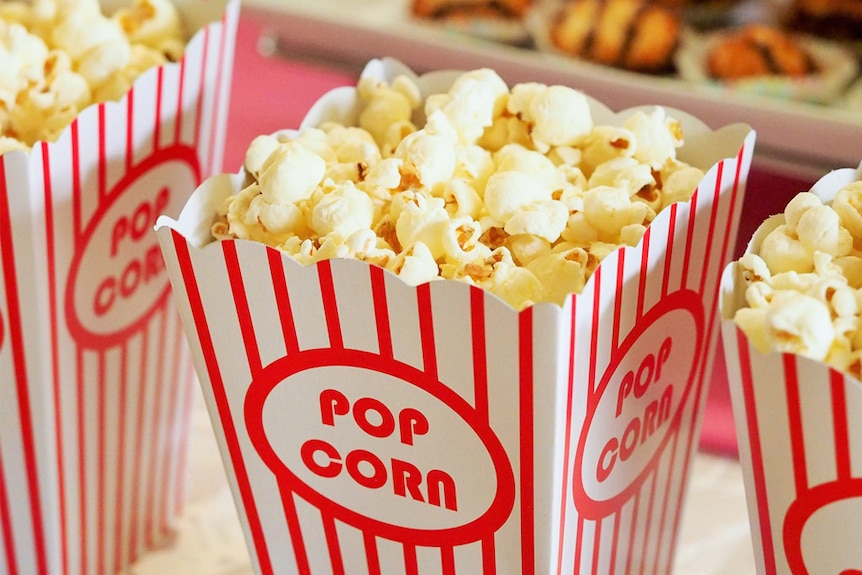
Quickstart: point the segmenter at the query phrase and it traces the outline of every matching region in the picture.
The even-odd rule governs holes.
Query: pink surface
[[[241,167],[245,150],[253,137],[281,129],[298,127],[306,112],[319,97],[332,88],[355,84],[355,75],[342,71],[338,71],[292,59],[262,56],[256,49],[261,27],[258,23],[241,18],[238,31],[233,85],[224,161],[224,171],[235,172]],[[756,161],[750,175],[736,255],[741,253],[754,230],[764,218],[781,210],[788,199],[797,192],[808,187],[812,182],[785,177],[759,167]],[[738,454],[723,355],[719,344],[707,405],[703,420],[700,448],[705,451],[734,457]]]
[[[224,159],[224,171],[235,172],[241,167],[247,146],[255,136],[274,132],[281,129],[296,128],[312,104],[324,93],[336,87],[354,84],[356,77],[349,74],[278,57],[264,57],[256,50],[261,27],[255,22],[241,17],[237,33],[233,83]]]

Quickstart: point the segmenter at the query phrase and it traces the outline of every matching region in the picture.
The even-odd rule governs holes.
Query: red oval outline
[[[603,508],[615,512],[645,480],[648,473],[656,466],[658,458],[664,450],[672,434],[679,426],[683,410],[693,385],[698,358],[703,354],[704,307],[699,294],[691,290],[683,289],[663,298],[645,314],[638,324],[645,327],[629,334],[616,351],[609,364],[597,389],[596,393],[599,398],[603,396],[610,380],[629,351],[651,326],[667,313],[681,309],[689,312],[694,322],[698,336],[695,344],[694,361],[677,409],[664,436],[652,456],[638,475],[619,493],[605,500],[595,500],[588,495],[583,485],[583,460],[585,444],[600,400],[589,406],[579,440],[575,459],[572,486],[574,500],[579,513],[587,519],[601,519],[611,514],[602,512]]]
[[[801,544],[802,532],[806,522],[821,508],[845,499],[862,498],[862,478],[849,478],[822,484],[811,488],[798,496],[796,500],[789,506],[784,518],[782,538],[784,543],[784,549],[788,564],[795,575],[810,575],[805,565]]]
[[[249,437],[258,454],[280,483],[286,482],[293,491],[318,508],[329,512],[345,523],[391,540],[431,546],[464,544],[476,541],[497,530],[510,516],[515,501],[515,483],[514,474],[504,448],[492,429],[477,419],[476,412],[466,401],[440,382],[431,378],[421,370],[388,357],[361,350],[341,349],[310,349],[283,357],[266,366],[252,382],[246,394],[244,416]],[[263,407],[270,392],[295,374],[313,368],[334,366],[360,368],[388,375],[415,386],[438,399],[464,420],[476,434],[489,454],[496,473],[498,486],[495,498],[484,513],[477,518],[461,526],[442,529],[418,529],[394,524],[367,517],[323,496],[296,476],[281,460],[267,439],[263,425]]]
[[[93,235],[106,214],[132,185],[144,174],[162,164],[174,161],[179,161],[188,165],[197,184],[201,181],[200,163],[195,150],[188,146],[178,144],[160,150],[132,168],[122,177],[98,207],[77,243],[81,246],[73,256],[66,282],[64,305],[68,328],[71,335],[84,346],[94,349],[106,348],[126,339],[148,321],[156,309],[162,307],[167,300],[171,289],[169,278],[165,275],[165,285],[161,294],[154,298],[153,303],[141,313],[140,317],[119,330],[104,334],[98,334],[85,327],[79,318],[75,308],[74,286],[76,285],[83,256],[89,247]]]

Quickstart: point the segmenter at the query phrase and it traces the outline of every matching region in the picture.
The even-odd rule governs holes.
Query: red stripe
[[[645,304],[646,292],[650,269],[649,263],[651,228],[647,228],[642,239],[642,243],[641,261],[636,314],[636,318],[639,319],[643,317]]]
[[[212,113],[213,116],[212,129],[208,143],[209,147],[209,160],[205,174],[209,175],[215,171],[220,161],[216,156],[217,145],[221,140],[221,135],[216,134],[217,128],[221,125],[222,115],[219,110],[222,105],[223,77],[224,62],[226,57],[227,43],[228,45],[225,19],[227,15],[225,12],[222,19],[222,25],[220,29],[220,47],[217,65],[216,69],[217,71],[215,82],[215,96]]]
[[[380,267],[372,265],[369,269],[371,281],[373,303],[380,355],[389,358],[393,358],[393,353],[391,329],[388,311],[385,282],[384,269]]]
[[[179,392],[181,388],[186,390],[186,399],[189,395],[188,388],[192,387],[190,377],[182,378],[181,371],[183,355],[182,350],[182,334],[176,322],[176,317],[172,309],[162,305],[162,313],[166,314],[171,313],[168,319],[172,319],[169,328],[174,336],[169,349],[173,351],[171,365],[159,376],[162,380],[174,383],[169,385],[165,416],[168,420],[164,426],[166,431],[161,451],[163,462],[160,483],[162,495],[160,502],[160,518],[159,531],[160,535],[167,535],[170,531],[169,523],[172,518],[171,502],[169,495],[171,486],[176,486],[183,482],[172,481],[171,474],[171,462],[175,462],[177,471],[182,469],[181,465],[185,455],[184,441],[177,442],[175,451],[174,447],[175,443],[170,433],[178,427],[184,433],[190,420],[178,414],[177,405],[181,406],[185,409],[187,403],[180,403]],[[166,336],[163,343],[168,343],[170,339]],[[165,334],[170,333],[166,327]]]
[[[178,233],[172,232],[179,266],[187,292],[191,312],[194,319],[198,338],[212,389],[222,428],[225,434],[225,440],[236,478],[241,503],[246,514],[252,541],[262,575],[272,575],[274,571],[269,557],[258,514],[254,502],[235,426],[231,414],[213,343],[191,260],[187,243]]]
[[[363,539],[369,575],[381,575],[380,563],[374,535],[366,530],[363,534]]]
[[[673,251],[675,235],[677,214],[679,204],[675,203],[668,208],[669,214],[667,245],[665,254],[664,271],[661,294],[665,298],[669,293],[669,282],[671,274],[671,266],[673,259]]]
[[[689,215],[687,232],[685,244],[685,249],[680,287],[684,287],[688,285],[689,273],[691,263],[693,242],[691,241],[694,236],[695,224],[697,217],[696,207],[700,191],[698,187],[688,205],[689,207],[688,215]]]
[[[127,172],[131,171],[134,164],[134,152],[135,148],[134,137],[134,86],[128,92],[126,98],[127,109],[126,122],[126,148],[125,152],[126,158],[126,170]]]
[[[595,525],[593,544],[592,565],[592,575],[600,575],[598,570],[600,557],[599,554],[602,547],[601,542],[601,528],[602,524],[601,520],[596,520]]]
[[[580,572],[582,560],[583,552],[584,525],[585,521],[583,516],[579,515],[577,519],[577,525],[575,537],[574,562],[573,567],[573,572],[576,573]]]
[[[284,273],[282,254],[278,249],[266,249],[274,293],[287,355],[298,353],[299,349],[298,339],[288,290]]]
[[[48,568],[45,547],[45,531],[42,514],[42,498],[39,488],[39,478],[36,466],[36,450],[32,408],[30,402],[29,378],[27,376],[23,345],[12,345],[12,362],[15,373],[15,388],[18,394],[18,409],[21,422],[21,438],[23,443],[25,472],[27,476],[27,488],[30,501],[30,512],[33,518],[33,537],[36,548],[36,563],[40,573],[46,573]],[[6,292],[7,320],[12,341],[24,342],[21,315],[21,303],[18,298],[18,283],[15,274],[15,252],[12,246],[12,224],[8,201],[9,191],[6,181],[6,163],[0,155],[0,255],[3,265],[3,276]]]
[[[128,348],[124,346],[122,350],[120,359],[121,379],[119,383],[119,391],[118,404],[119,418],[117,423],[119,427],[119,437],[118,456],[115,464],[117,469],[117,485],[115,503],[115,513],[113,531],[117,537],[114,548],[113,571],[118,574],[123,568],[122,547],[120,540],[123,529],[123,505],[125,489],[125,479],[126,437],[125,428],[127,419],[128,365]]]
[[[791,452],[793,456],[793,473],[797,493],[804,492],[808,487],[808,483],[805,448],[803,436],[801,406],[799,392],[799,384],[796,366],[796,356],[789,354],[782,354],[786,385],[788,418]]]
[[[279,489],[288,530],[297,565],[298,575],[311,575],[311,570],[300,524],[292,492],[285,482],[279,481]]]
[[[158,473],[159,465],[165,463],[161,446],[165,438],[166,427],[163,423],[164,409],[164,404],[162,400],[166,378],[159,373],[153,373],[149,378],[153,387],[153,404],[152,431],[149,469],[147,483],[148,487],[146,509],[146,541],[148,548],[155,545],[154,535],[158,527],[155,513],[158,508],[158,503],[155,499],[158,487]],[[162,366],[166,364],[166,337],[156,337],[157,348],[154,366]],[[167,334],[167,319],[164,305],[159,311],[159,320],[156,334]],[[172,388],[177,386],[177,380],[173,380]]]
[[[104,199],[107,194],[107,154],[106,135],[107,125],[105,117],[105,105],[102,103],[98,105],[98,121],[99,125],[98,142],[99,163],[98,164],[98,184],[99,198]]]
[[[644,534],[643,547],[641,557],[640,573],[643,574],[645,572],[647,561],[646,561],[649,551],[649,538],[652,532],[653,513],[655,500],[655,493],[658,489],[658,464],[652,474],[652,485],[650,489],[647,511],[647,519],[645,523],[647,529]],[[656,555],[658,558],[658,551]]]
[[[202,128],[202,117],[207,71],[207,67],[209,47],[209,38],[211,31],[210,27],[203,28],[203,52],[201,64],[201,75],[199,80],[197,106],[195,113],[195,138],[193,144],[197,149],[202,136],[201,132]],[[203,157],[202,163],[206,160]]]
[[[245,351],[248,361],[252,379],[262,370],[262,362],[244,284],[236,250],[236,241],[220,242],[223,251],[225,263],[228,274],[232,296],[234,300],[237,318],[242,336]]]
[[[485,320],[484,291],[476,287],[471,287],[470,292],[471,314],[471,332],[472,340],[475,407],[478,418],[485,423],[489,423],[489,396],[487,366],[487,350]]]
[[[561,487],[560,517],[557,565],[557,575],[562,575],[562,568],[565,534],[566,516],[569,492],[569,469],[573,412],[575,371],[575,359],[577,324],[577,316],[576,312],[578,297],[571,297],[570,343],[568,352],[569,356],[566,409],[565,432],[564,436],[563,473]]]
[[[155,108],[155,115],[153,129],[153,144],[156,151],[161,147],[160,137],[161,133],[162,114],[163,78],[164,67],[160,66],[157,70],[157,82]]]
[[[535,507],[533,470],[534,466],[534,455],[533,451],[534,437],[533,421],[534,413],[533,386],[533,311],[530,307],[519,313],[520,398],[520,478],[522,571],[520,575],[535,575],[535,538],[533,512]]]
[[[629,537],[627,543],[627,552],[625,553],[627,558],[625,573],[632,573],[632,563],[634,552],[634,545],[638,526],[637,521],[639,508],[640,495],[640,491],[636,491],[631,499],[632,507],[632,520],[631,518]]]
[[[618,249],[617,271],[615,280],[617,297],[614,298],[614,319],[612,329],[612,345],[614,349],[619,347],[621,317],[622,313],[622,303],[623,297],[620,295],[624,293],[625,261],[626,249]],[[594,333],[598,333],[596,330]]]
[[[78,502],[80,506],[80,521],[79,525],[80,533],[81,559],[81,572],[88,572],[89,559],[88,554],[89,545],[87,536],[89,521],[87,510],[87,499],[86,487],[87,483],[86,462],[86,441],[85,424],[87,417],[84,401],[84,381],[83,352],[81,348],[76,349],[76,369],[77,379],[76,383],[77,401],[77,432],[78,448],[77,452],[79,471]]]
[[[589,395],[587,399],[588,407],[595,405],[599,398],[597,396],[597,356],[598,338],[595,334],[599,333],[600,321],[599,313],[601,306],[600,296],[601,286],[601,266],[598,266],[593,275],[594,288],[591,332],[593,335],[590,342],[589,377]]]
[[[711,255],[712,252],[719,206],[721,205],[720,196],[724,167],[724,161],[717,163],[717,170],[715,187],[714,192],[714,199],[712,204],[705,250],[703,260],[707,264],[702,267],[702,275],[699,289],[699,293],[706,294],[706,281],[712,268],[709,264],[712,262]],[[729,225],[725,230],[725,234],[729,233]]]
[[[337,303],[331,269],[330,260],[324,260],[316,264],[318,273],[327,327],[331,347],[337,349],[343,349],[344,345],[341,330]]]
[[[835,370],[830,370],[830,382],[832,402],[832,409],[834,420],[834,441],[836,452],[837,480],[849,480],[851,476],[851,456],[850,449],[847,406],[846,401],[845,380],[843,375]]]
[[[11,523],[11,512],[9,508],[7,486],[5,477],[2,450],[0,450],[0,528],[2,528],[4,557],[6,558],[6,575],[18,575],[19,573]]]
[[[67,512],[65,466],[65,457],[63,421],[63,411],[60,378],[59,339],[59,320],[55,252],[55,245],[53,195],[50,165],[50,149],[47,142],[41,142],[45,212],[45,233],[47,254],[47,267],[50,322],[51,360],[51,374],[54,399],[55,436],[58,477],[59,519],[61,565],[63,572],[69,572],[69,564]]]
[[[497,575],[496,562],[496,548],[494,536],[492,534],[481,541],[481,548],[483,568],[483,575]]]
[[[179,62],[177,99],[176,112],[176,119],[174,137],[175,143],[179,143],[181,140],[183,115],[184,109],[183,103],[186,63],[186,59],[182,58]]]
[[[185,500],[185,490],[187,483],[185,479],[189,448],[189,442],[181,440],[180,444],[174,480],[174,485],[177,487],[173,504],[173,512],[174,516],[180,515]],[[194,378],[195,374],[195,368],[191,361],[186,357],[186,372],[184,381],[190,382],[185,388],[185,396],[183,400],[184,410],[182,417],[181,424],[182,429],[190,429],[193,410],[193,396],[197,383]],[[178,339],[184,338],[182,330],[177,330],[177,335]]]
[[[345,571],[344,564],[342,556],[335,522],[332,516],[324,513],[322,518],[324,533],[329,554],[333,575],[344,575]]]
[[[763,550],[765,575],[775,575],[777,571],[770,516],[765,481],[764,464],[754,393],[754,385],[748,340],[737,327],[736,331],[741,375],[740,383],[742,387],[748,436],[739,439],[749,441],[752,461],[753,476],[757,506],[757,511]]]
[[[471,329],[473,357],[474,397],[475,408],[478,418],[487,424],[490,420],[489,411],[490,400],[489,395],[487,364],[487,337],[485,319],[485,291],[474,286],[470,291]],[[496,575],[497,571],[496,551],[494,533],[489,533],[481,540],[482,571],[483,575]]]
[[[138,382],[137,382],[135,402],[136,407],[132,429],[135,430],[133,451],[135,464],[139,465],[143,464],[141,455],[144,450],[144,434],[139,431],[144,428],[147,381],[146,369],[149,346],[149,332],[144,331],[141,335],[141,352]],[[138,531],[140,524],[140,508],[141,486],[143,482],[135,482],[133,487],[130,505],[131,511],[129,523],[131,525],[128,538],[129,544],[127,561],[131,562],[138,552]]]
[[[659,536],[656,544],[656,549],[661,550],[663,546],[664,533],[667,531],[663,527],[667,518],[672,481],[671,480],[675,466],[678,449],[679,433],[674,433],[666,449],[666,453],[669,453],[670,461],[668,467],[668,479],[665,483],[664,496],[658,527]],[[677,514],[674,519],[674,526],[670,533],[677,534],[679,516]],[[657,553],[656,560],[656,564],[660,564],[660,557]]]
[[[106,494],[106,467],[105,462],[107,458],[106,417],[107,404],[106,403],[107,383],[105,354],[101,352],[98,356],[98,365],[97,430],[97,494]],[[97,496],[96,500],[97,514],[97,534],[106,533],[106,520],[105,497]],[[105,573],[105,537],[99,536],[96,543],[96,564],[98,573]]]
[[[433,380],[438,380],[438,372],[436,360],[436,351],[434,335],[433,319],[430,292],[430,284],[426,283],[417,287],[417,294],[419,321],[424,369],[425,373]]]
[[[449,575],[454,575],[456,572],[455,567],[454,548],[451,546],[446,546],[441,549],[441,559],[442,573]]]
[[[418,575],[419,571],[415,545],[406,542],[403,544],[404,550],[404,558],[406,575]]]
[[[81,186],[79,145],[80,145],[77,119],[71,123],[72,165],[72,180],[73,188],[72,192],[73,218],[73,232],[75,236],[75,241],[77,242],[82,229],[82,223]]]
[[[622,510],[620,507],[615,514],[614,519],[614,524],[613,533],[610,546],[609,547],[611,556],[610,557],[610,561],[608,573],[612,574],[615,573],[616,562],[620,527],[622,516]]]

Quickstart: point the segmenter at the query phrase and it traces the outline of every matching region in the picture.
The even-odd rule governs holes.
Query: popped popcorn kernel
[[[535,93],[529,104],[529,121],[532,125],[531,134],[533,143],[537,150],[545,152],[556,146],[567,146],[573,144],[581,137],[589,133],[593,126],[591,114],[587,100],[582,93],[564,86],[549,86]]]
[[[461,74],[446,93],[429,94],[422,103],[417,83],[404,75],[389,83],[362,78],[357,85],[356,127],[331,122],[252,140],[243,165],[252,184],[224,204],[211,233],[218,239],[234,237],[266,242],[306,265],[334,256],[356,258],[383,267],[413,286],[438,279],[460,280],[488,291],[518,310],[538,302],[563,303],[569,294],[580,292],[603,258],[625,245],[638,245],[657,212],[674,201],[690,198],[704,173],[674,157],[682,138],[678,124],[660,109],[634,113],[625,127],[594,124],[587,97],[574,89],[527,82],[509,89],[495,71],[481,69]],[[839,295],[841,309],[850,309],[844,294]],[[425,111],[424,125],[412,124]]]
[[[369,132],[381,147],[387,140],[388,133],[391,128],[411,121],[414,110],[421,104],[421,97],[418,86],[405,76],[398,76],[391,84],[368,77],[360,78],[357,87],[357,94],[366,104],[359,117],[359,126]]]

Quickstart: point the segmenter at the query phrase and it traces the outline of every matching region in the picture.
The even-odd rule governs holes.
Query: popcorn
[[[402,75],[394,79],[391,86],[370,77],[362,77],[357,84],[357,95],[367,104],[359,116],[359,126],[372,134],[376,142],[382,146],[388,139],[388,134],[391,127],[405,124],[410,122],[414,111],[421,103],[421,96],[416,86],[407,78]]]
[[[484,68],[462,74],[453,84],[448,93],[429,96],[426,100],[425,113],[429,117],[436,111],[441,111],[449,120],[455,129],[462,144],[471,144],[476,142],[482,135],[487,127],[491,126],[495,117],[500,115],[505,104],[505,99],[509,92],[507,85],[493,70]]]
[[[163,54],[173,61],[180,59],[183,53],[182,28],[178,13],[169,0],[135,0],[134,4],[115,13],[112,18],[121,28],[131,43],[145,46]]]
[[[836,194],[831,204],[824,204],[815,193],[801,192],[788,202],[783,215],[783,222],[766,229],[756,252],[744,255],[737,264],[746,285],[745,298],[748,306],[737,310],[734,320],[758,350],[765,353],[772,350],[798,354],[820,361],[858,378],[862,376],[860,314],[862,307],[862,259],[855,246],[859,246],[862,232],[856,207],[862,182],[857,181],[843,187]]]
[[[675,158],[682,139],[678,124],[660,108],[631,115],[624,128],[593,124],[586,96],[569,88],[532,83],[508,88],[494,71],[481,69],[461,74],[446,93],[428,95],[424,103],[425,125],[413,125],[414,114],[422,105],[418,87],[405,75],[389,83],[363,78],[356,87],[360,102],[356,127],[329,123],[295,132],[254,138],[247,151],[243,167],[253,182],[223,205],[212,229],[213,237],[250,239],[278,247],[305,265],[330,257],[355,257],[384,267],[412,285],[443,278],[467,282],[490,291],[517,309],[543,300],[562,304],[568,294],[581,291],[603,257],[624,245],[636,245],[659,210],[673,202],[689,199],[704,173]],[[812,242],[825,246],[831,237],[811,237]]]
[[[544,153],[556,146],[567,146],[573,144],[581,137],[589,133],[593,126],[591,114],[587,100],[582,93],[564,86],[545,86],[534,82],[513,90],[513,98],[508,110],[530,126],[529,130],[536,149]]]
[[[649,113],[642,111],[634,114],[624,122],[624,127],[634,134],[637,145],[634,149],[634,157],[656,169],[660,169],[664,164],[676,158],[676,149],[684,143],[681,128],[677,121],[667,116],[663,107],[656,107]]]
[[[368,195],[357,189],[353,182],[349,181],[336,185],[321,198],[314,206],[311,212],[311,227],[323,236],[332,234],[337,236],[346,237],[357,231],[372,228],[374,210],[371,200]]]
[[[286,142],[276,147],[263,163],[260,169],[259,179],[261,192],[268,201],[274,203],[293,203],[310,198],[312,194],[322,182],[326,172],[326,164],[324,160],[298,143],[294,142]]]
[[[93,103],[118,99],[128,92],[135,79],[146,70],[180,58],[184,48],[184,38],[176,8],[167,0],[142,0],[110,17],[103,14],[96,0],[35,0],[32,4],[5,2],[0,13],[0,133],[5,143],[0,150],[27,149],[38,141],[53,141],[82,110]],[[6,139],[19,141],[21,145],[13,145]]]

